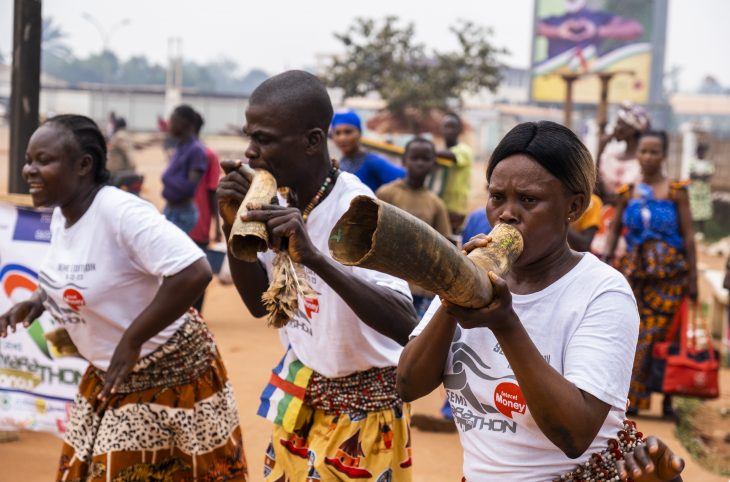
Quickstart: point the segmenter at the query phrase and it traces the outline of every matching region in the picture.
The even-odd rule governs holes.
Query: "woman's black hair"
[[[95,122],[91,119],[82,115],[68,114],[64,114],[55,116],[47,120],[44,124],[52,124],[64,128],[71,136],[74,139],[82,153],[88,154],[92,157],[94,165],[93,170],[94,181],[99,184],[105,184],[109,179],[110,173],[106,168],[107,147],[105,138]]]
[[[641,133],[639,139],[646,137],[654,137],[659,138],[662,144],[662,153],[665,157],[668,152],[669,143],[669,139],[666,131],[662,130],[649,130]]]
[[[436,151],[434,143],[430,140],[424,137],[418,136],[414,137],[406,143],[403,154],[403,158],[405,159],[412,144],[417,143],[422,143],[430,145],[435,154]]]
[[[549,121],[522,123],[510,130],[500,142],[493,152],[487,167],[487,177],[488,183],[496,166],[505,159],[515,155],[526,155],[539,164],[555,177],[561,181],[570,192],[584,195],[584,204],[581,212],[587,208],[596,182],[596,175],[595,166],[590,153],[578,137],[569,129],[562,125]]]

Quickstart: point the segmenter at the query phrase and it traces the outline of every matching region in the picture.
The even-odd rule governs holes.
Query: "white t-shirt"
[[[290,345],[300,361],[320,374],[331,378],[344,376],[375,367],[397,366],[402,347],[398,343],[379,333],[361,321],[339,295],[310,269],[304,268],[309,283],[316,294],[316,298],[299,299],[299,311],[285,327],[279,330],[284,346]],[[330,194],[310,212],[306,225],[307,231],[314,246],[331,259],[328,242],[332,228],[349,207],[352,199],[360,195],[375,197],[372,191],[355,176],[341,171]],[[367,282],[391,288],[411,300],[408,284],[401,279],[376,271],[353,267],[343,267]],[[271,280],[274,253],[268,251],[259,255]],[[284,199],[279,202],[284,205]]]
[[[464,449],[464,474],[468,482],[497,481],[519,481],[532,482],[551,481],[588,459],[593,452],[605,450],[608,438],[615,438],[622,427],[638,334],[639,317],[632,291],[622,275],[587,252],[578,264],[568,273],[548,287],[536,293],[524,295],[513,294],[513,308],[533,342],[550,366],[579,388],[610,405],[611,409],[597,436],[585,453],[577,459],[570,459],[543,434],[532,417],[513,373],[493,333],[487,328],[465,329],[458,326],[449,353],[443,381]],[[412,335],[420,334],[441,304],[437,297]]]
[[[106,370],[116,347],[124,332],[154,298],[164,277],[175,275],[205,255],[184,232],[169,222],[148,202],[116,188],[107,186],[101,189],[84,215],[71,227],[65,228],[66,221],[59,207],[54,210],[51,223],[52,242],[39,274],[40,285],[48,296],[44,305],[56,322],[66,329],[81,354],[95,367]],[[182,322],[181,317],[145,343],[140,356],[145,356],[162,344],[178,329]]]

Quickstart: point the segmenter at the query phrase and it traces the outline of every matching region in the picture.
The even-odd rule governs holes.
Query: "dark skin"
[[[653,136],[645,136],[640,139],[637,157],[641,165],[643,183],[647,184],[652,188],[657,199],[667,199],[670,194],[670,181],[663,172],[663,165],[666,154],[661,138]],[[688,196],[685,190],[679,190],[674,200],[676,204],[679,219],[680,231],[684,244],[685,254],[689,268],[688,296],[693,300],[697,299],[698,294],[696,250]],[[608,260],[612,259],[623,228],[623,214],[629,200],[621,197],[617,203],[615,216],[612,222],[607,245],[607,250],[604,256]]]
[[[349,124],[341,124],[332,129],[332,138],[335,144],[345,157],[352,159],[356,157],[360,154],[364,154],[364,152],[361,148],[360,144],[361,132],[357,127]]]
[[[23,169],[23,178],[29,183],[34,206],[39,207],[59,206],[67,221],[66,228],[74,225],[89,208],[96,194],[102,186],[93,178],[94,161],[91,155],[82,152],[75,140],[64,128],[49,124],[39,127],[30,139]],[[144,343],[180,317],[200,295],[213,277],[208,262],[204,258],[195,262],[174,276],[165,278],[153,300],[131,324],[124,333],[114,351],[99,399],[108,401],[139,359],[141,348]],[[0,336],[7,336],[7,325],[14,329],[18,322],[27,327],[43,312],[42,294],[39,290],[28,300],[16,305],[0,318]]]
[[[505,278],[489,273],[495,289],[495,298],[487,307],[480,309],[465,309],[445,303],[420,335],[410,342],[403,351],[398,368],[398,390],[403,400],[410,401],[428,394],[442,382],[445,363],[457,323],[464,329],[487,327],[494,333],[517,379],[531,414],[546,437],[569,457],[575,458],[583,454],[595,437],[609,412],[610,406],[572,384],[545,361],[512,308],[511,293],[525,294],[537,292],[549,286],[576,266],[583,255],[570,250],[567,242],[568,218],[575,219],[583,210],[588,201],[583,194],[569,193],[561,182],[528,156],[514,155],[500,162],[493,171],[489,184],[488,216],[491,224],[504,223],[512,225],[522,232],[525,243],[524,251]],[[487,245],[491,240],[487,235],[476,236],[464,246],[466,252]]]
[[[572,228],[569,229],[568,236],[568,242],[570,247],[576,251],[581,252],[586,252],[590,251],[590,247],[598,228],[594,226],[582,231],[578,231]]]
[[[292,260],[311,269],[341,297],[362,321],[380,333],[404,345],[417,321],[413,307],[406,297],[390,289],[369,283],[354,275],[322,253],[311,242],[301,212],[314,196],[330,172],[331,166],[325,131],[320,128],[302,129],[300,119],[284,107],[264,102],[252,102],[247,109],[245,131],[251,141],[246,151],[248,166],[238,161],[223,161],[222,166],[226,174],[220,183],[218,191],[219,208],[224,223],[223,228],[227,239],[238,208],[249,188],[252,177],[250,168],[267,170],[272,173],[280,187],[289,187],[291,192],[290,207],[272,205],[252,206],[243,220],[265,222],[268,230],[270,248],[276,251],[286,249]],[[267,290],[269,283],[265,269],[259,262],[249,263],[229,257],[232,277],[239,293],[252,314],[257,317],[265,316],[266,311],[261,301],[261,294]]]
[[[683,459],[674,453],[658,438],[651,436],[646,439],[646,443],[636,448],[630,453],[625,455],[625,459],[615,462],[619,471],[620,480],[626,481],[630,478],[637,482],[682,482],[681,473],[685,465]]]
[[[403,156],[404,165],[406,169],[406,176],[405,181],[410,188],[414,189],[419,189],[423,187],[427,176],[432,170],[435,164],[435,151],[433,145],[427,142],[412,142]]]
[[[462,125],[458,118],[452,115],[445,115],[442,121],[441,128],[441,133],[447,148],[438,150],[437,155],[439,157],[449,159],[456,162],[456,156],[448,149],[458,144],[458,138],[462,131]]]
[[[180,144],[187,142],[196,137],[196,126],[189,120],[180,115],[175,112],[174,111],[170,118],[169,129],[170,135],[178,140]],[[196,183],[201,179],[203,172],[191,169],[188,175],[188,180],[192,182]]]

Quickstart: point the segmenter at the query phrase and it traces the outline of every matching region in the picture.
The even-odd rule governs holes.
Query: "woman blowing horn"
[[[642,436],[624,416],[638,331],[639,317],[631,289],[622,275],[590,254],[571,251],[566,240],[569,226],[587,208],[595,181],[595,168],[588,150],[569,129],[549,121],[517,125],[497,146],[486,169],[489,192],[487,212],[491,224],[506,223],[518,229],[524,237],[524,251],[504,279],[490,273],[495,293],[494,301],[482,309],[465,309],[435,300],[414,332],[399,361],[397,389],[406,402],[426,395],[443,382],[465,452],[464,473],[468,482],[483,481],[615,480],[627,477],[626,469],[613,463],[617,455],[635,451],[626,462],[633,478],[640,480],[670,480],[679,473],[680,461],[652,439],[648,449],[637,447]],[[479,235],[465,245],[466,252],[489,244],[491,238]],[[654,467],[646,464],[647,457],[655,461]],[[657,477],[652,468],[664,470]]]

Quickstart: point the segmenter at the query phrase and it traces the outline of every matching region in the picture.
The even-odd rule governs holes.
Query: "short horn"
[[[498,224],[488,235],[493,239],[486,247],[473,250],[467,257],[443,236],[421,220],[394,206],[367,196],[359,196],[353,199],[349,208],[332,229],[329,240],[329,248],[334,259],[342,264],[376,270],[396,276],[425,289],[456,305],[469,308],[479,308],[490,304],[493,294],[492,285],[487,273],[491,270],[502,277],[523,251],[523,239],[519,231],[510,225]]]
[[[272,198],[276,195],[277,186],[276,181],[272,174],[265,170],[255,169],[255,173],[249,189],[240,206],[233,224],[229,240],[229,248],[233,256],[241,261],[252,262],[257,261],[257,252],[265,252],[268,248],[268,235],[265,223],[259,222],[247,222],[241,221],[241,216],[248,212],[247,205],[261,205],[270,203]]]

